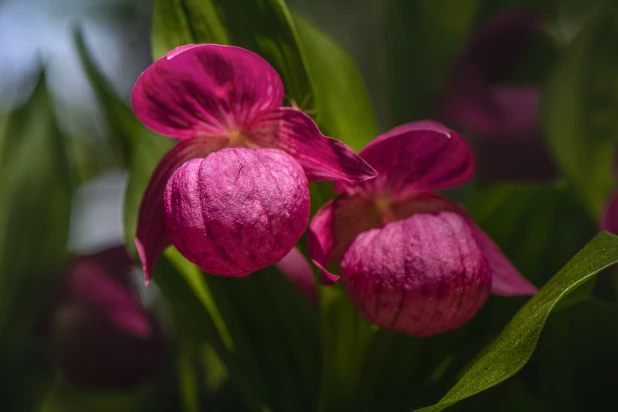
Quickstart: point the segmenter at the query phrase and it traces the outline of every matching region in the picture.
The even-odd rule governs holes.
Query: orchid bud
[[[217,275],[241,277],[280,261],[298,241],[305,230],[309,217],[309,199],[308,182],[301,166],[289,154],[277,149],[267,149],[227,148],[210,154],[204,158],[190,160],[175,171],[167,184],[164,196],[167,231],[172,242],[181,253],[205,272]]]

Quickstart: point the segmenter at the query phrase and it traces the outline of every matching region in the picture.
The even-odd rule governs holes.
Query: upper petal
[[[431,121],[420,121],[399,126],[380,136],[370,143],[358,154],[380,174],[377,178],[359,185],[362,190],[371,192],[377,195],[384,194],[394,197],[401,197],[454,187],[463,184],[473,176],[475,168],[475,158],[470,148],[460,135],[437,122]],[[334,188],[339,191],[353,190],[351,185],[338,181]]]
[[[338,140],[322,135],[314,121],[307,115],[300,110],[289,108],[281,108],[262,113],[255,118],[247,127],[246,132],[251,143],[263,147],[272,147],[281,149],[292,155],[303,167],[310,181],[331,180],[341,180],[354,183],[375,177],[376,173],[354,150]]]
[[[182,138],[204,135],[226,136],[231,132],[238,132],[242,127],[243,123],[251,119],[257,112],[280,107],[283,101],[284,89],[280,78],[275,69],[257,54],[238,47],[209,44],[181,46],[171,51],[147,68],[140,76],[132,92],[132,102],[135,113],[146,126],[161,134],[173,137]]]
[[[156,261],[160,255],[170,243],[165,224],[165,213],[163,203],[163,194],[168,180],[177,168],[190,159],[207,156],[205,155],[224,146],[227,141],[219,138],[197,138],[180,140],[160,161],[151,177],[141,202],[139,211],[135,243],[145,274],[145,283],[148,284]]]

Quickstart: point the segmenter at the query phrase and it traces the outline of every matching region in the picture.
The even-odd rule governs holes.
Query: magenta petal
[[[333,180],[341,180],[354,183],[375,177],[376,173],[354,150],[338,140],[322,135],[314,121],[307,115],[299,110],[288,108],[282,108],[263,113],[247,126],[248,137],[253,143],[263,147],[271,147],[280,149],[292,155],[303,167],[307,176],[310,181]]]
[[[479,245],[483,251],[489,263],[492,273],[492,284],[491,293],[497,295],[509,296],[524,295],[533,295],[539,290],[518,272],[507,257],[503,254],[499,248],[487,234],[469,219],[470,226]]]
[[[180,140],[160,161],[149,182],[140,205],[135,242],[138,254],[142,263],[145,274],[145,283],[148,284],[156,261],[160,255],[170,243],[165,226],[165,215],[163,203],[163,194],[168,180],[175,170],[188,160],[205,156],[209,153],[222,147],[226,141],[222,139],[200,138]]]
[[[261,57],[247,50],[238,47],[207,44],[182,46],[173,50],[150,66],[141,74],[132,92],[132,102],[135,113],[146,126],[161,134],[173,137],[182,138],[204,135],[215,136],[227,136],[241,132],[244,123],[248,121],[258,112],[278,108],[282,105],[284,90],[280,77],[274,69]]]
[[[318,298],[316,287],[311,267],[304,255],[297,248],[293,248],[279,261],[275,265],[292,284],[312,303],[317,304]]]
[[[325,268],[331,259],[331,253],[334,242],[334,201],[330,201],[318,211],[310,222],[308,234],[308,250],[313,262],[321,269],[321,282],[325,284],[334,284],[340,277],[331,273]]]
[[[394,222],[365,232],[357,236],[344,255],[341,266],[343,274],[342,279],[353,304],[366,320],[381,327],[414,336],[428,336],[458,328],[470,320],[482,306],[489,294],[491,279],[490,269],[465,217],[449,210],[430,214],[418,213],[407,219]]]
[[[281,260],[297,242],[306,229],[309,217],[309,199],[308,182],[300,165],[285,152],[275,149],[226,148],[212,153],[202,159],[190,160],[176,170],[168,182],[164,194],[166,227],[172,242],[181,253],[205,272],[223,276],[244,276]]]
[[[475,159],[470,147],[457,133],[434,121],[419,121],[397,127],[378,137],[363,149],[359,154],[380,174],[377,178],[362,184],[363,189],[379,194],[384,193],[393,197],[401,197],[454,187],[463,184],[473,176],[475,168]],[[334,189],[341,191],[350,190],[351,186],[338,181]]]
[[[604,211],[603,216],[601,222],[601,229],[608,231],[614,234],[618,235],[618,192],[615,192],[611,197]]]
[[[354,195],[341,195],[324,206],[317,212],[310,223],[308,235],[308,250],[313,261],[322,271],[321,282],[327,285],[334,284],[340,277],[331,273],[326,268],[327,264],[341,259],[350,244],[356,236],[366,230],[383,225],[384,220],[372,199]]]

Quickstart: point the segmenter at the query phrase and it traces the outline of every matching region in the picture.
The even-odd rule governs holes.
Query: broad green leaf
[[[145,399],[148,393],[144,390],[133,393],[112,394],[81,390],[72,387],[59,379],[56,383],[55,387],[50,391],[39,412],[80,412],[84,411],[97,412],[117,411],[118,412],[131,412],[139,410]]]
[[[542,330],[552,310],[560,300],[592,278],[600,271],[618,262],[618,237],[603,231],[597,235],[578,253],[522,308],[494,341],[486,348],[455,385],[437,404],[417,410],[422,412],[440,411],[447,407],[496,385],[511,377],[523,367],[530,358],[535,348]]]
[[[386,28],[390,47],[388,89],[391,107],[389,125],[395,125],[434,116],[435,100],[445,86],[445,80],[451,64],[463,47],[476,19],[480,2],[479,0],[422,0],[413,2],[399,1],[387,1],[389,23]]]
[[[559,166],[578,192],[593,216],[598,217],[615,183],[612,167],[618,139],[618,84],[615,73],[618,66],[618,14],[612,1],[607,3],[590,21],[565,50],[561,60],[550,78],[544,96],[543,119],[546,135]]]
[[[57,126],[43,74],[41,76],[33,93],[25,105],[12,112],[5,129],[6,143],[0,156],[0,169],[3,177],[0,186],[0,336],[3,344],[20,339],[31,327],[41,308],[46,302],[60,273],[65,257],[68,237],[72,186],[64,138]]]
[[[322,412],[346,410],[352,405],[358,395],[355,391],[358,381],[361,377],[362,366],[368,346],[376,329],[364,321],[353,306],[341,286],[324,286],[321,293],[322,305],[322,329],[323,365],[319,405],[318,410]]]
[[[293,20],[299,34],[300,42],[306,57],[307,69],[312,80],[313,92],[315,96],[316,120],[318,124],[323,125],[329,134],[345,142],[359,152],[367,143],[377,136],[377,127],[367,92],[361,75],[350,56],[332,39],[300,14],[292,13]]]

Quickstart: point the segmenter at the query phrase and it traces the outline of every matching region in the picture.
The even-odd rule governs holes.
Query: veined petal
[[[170,243],[165,224],[165,214],[163,200],[164,191],[168,180],[177,168],[190,159],[202,157],[215,150],[222,148],[227,143],[224,138],[203,138],[185,139],[180,141],[161,159],[150,180],[141,203],[139,212],[135,242],[137,250],[145,272],[145,284],[150,281],[152,270],[159,256]]]
[[[341,265],[344,285],[352,302],[365,320],[381,327],[415,336],[430,336],[460,327],[471,319],[483,305],[490,291],[491,272],[483,252],[476,241],[464,217],[451,211],[442,211],[434,213],[418,213],[406,219],[390,223],[380,228],[375,228],[358,235],[345,253]]]
[[[141,74],[132,92],[132,102],[135,113],[146,126],[163,135],[180,138],[185,138],[203,135],[226,136],[236,133],[240,133],[244,123],[248,121],[258,112],[280,107],[283,101],[284,89],[280,78],[275,69],[257,54],[238,47],[209,44],[179,46],[150,66]]]
[[[618,235],[618,192],[615,192],[611,197],[604,211],[601,223],[601,229],[608,231],[614,234]]]
[[[275,264],[275,265],[290,282],[313,304],[317,304],[318,298],[316,287],[311,266],[303,254],[296,248],[292,248],[285,257]]]
[[[309,219],[309,193],[307,179],[300,165],[288,153],[275,149],[224,148],[201,159],[190,160],[177,169],[169,180],[164,193],[165,221],[172,242],[183,256],[208,273],[215,275],[241,277],[278,262],[294,247],[306,229]]]
[[[322,135],[314,121],[307,115],[300,110],[289,108],[282,108],[262,113],[255,118],[247,127],[246,132],[251,143],[263,147],[271,147],[280,149],[292,155],[303,167],[307,176],[310,181],[333,180],[341,180],[354,183],[375,177],[376,173],[353,149],[338,140]]]
[[[309,226],[308,239],[308,250],[313,262],[322,270],[321,282],[325,284],[331,284],[337,281],[340,277],[329,272],[325,267],[330,263],[341,259],[347,248],[357,235],[364,231],[384,224],[384,220],[372,200],[356,196],[339,196],[322,207],[313,218]]]
[[[463,184],[473,176],[475,168],[475,158],[470,148],[460,135],[437,122],[431,121],[420,121],[399,126],[380,136],[370,143],[359,153],[380,175],[376,178],[355,187],[340,181],[335,184],[335,189],[341,192],[359,189],[376,195],[385,194],[392,197],[404,197],[453,187]]]
[[[534,295],[538,290],[534,285],[521,275],[499,248],[487,234],[469,219],[469,222],[476,240],[483,251],[487,259],[492,272],[492,282],[491,293],[497,295],[509,296],[524,295]]]

